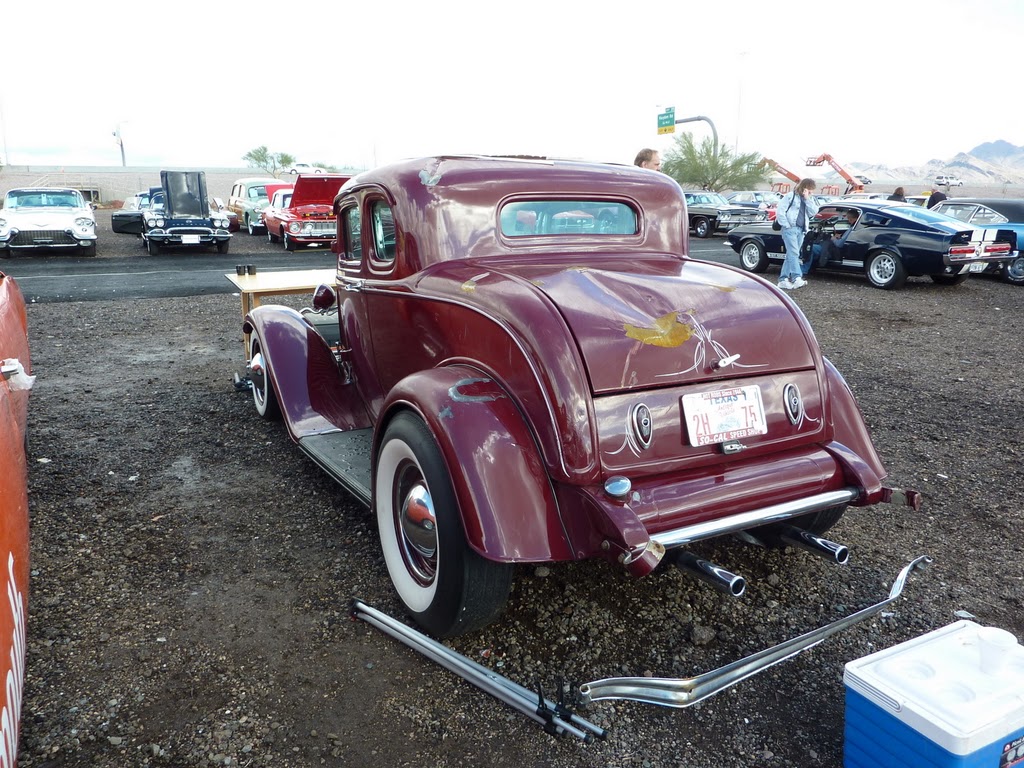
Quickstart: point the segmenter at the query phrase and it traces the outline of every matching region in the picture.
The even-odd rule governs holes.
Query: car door
[[[368,277],[374,277],[369,271],[366,227],[363,222],[364,216],[359,196],[354,194],[336,204],[338,224],[338,239],[331,247],[338,255],[338,302],[341,345],[343,349],[343,364],[349,366],[353,383],[374,420],[382,408],[383,392],[377,377],[373,353],[373,337],[367,306],[366,286]]]

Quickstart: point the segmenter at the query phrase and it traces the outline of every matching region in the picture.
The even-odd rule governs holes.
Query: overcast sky
[[[846,3],[794,0],[579,2],[549,0],[346,3],[342,0],[262,3],[218,3],[177,0],[173,3],[59,2],[4,4],[0,90],[0,159],[14,165],[121,165],[121,156],[112,131],[121,130],[128,166],[245,166],[241,156],[260,144],[305,161],[361,168],[412,156],[446,153],[534,154],[630,163],[641,147],[670,148],[674,137],[657,135],[657,114],[671,105],[677,118],[704,116],[712,120],[721,143],[741,152],[759,152],[800,173],[805,157],[828,152],[843,164],[921,165],[999,139],[1024,146],[1024,109],[1016,81],[1024,66],[1024,4],[1018,0],[858,0]],[[680,125],[699,140],[711,134],[706,122]]]

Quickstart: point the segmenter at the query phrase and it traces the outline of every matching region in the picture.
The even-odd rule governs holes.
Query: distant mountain
[[[922,166],[904,166],[892,167],[884,165],[859,162],[844,165],[851,174],[862,174],[872,179],[874,184],[891,185],[898,183],[928,186],[937,174],[949,174],[959,176],[966,185],[993,185],[1024,184],[1024,147],[1019,147],[1003,140],[980,144],[969,152],[961,152],[948,160],[932,159]],[[833,170],[824,174],[825,180],[831,183],[843,185],[843,181]]]
[[[992,164],[997,165],[1024,168],[1024,147],[1019,147],[1002,140],[980,144],[967,154]]]

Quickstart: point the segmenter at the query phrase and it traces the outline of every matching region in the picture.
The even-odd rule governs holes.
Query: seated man
[[[855,209],[850,209],[845,212],[848,228],[842,232],[836,231],[831,238],[823,242],[814,243],[811,252],[811,256],[801,267],[803,274],[807,274],[815,263],[819,266],[825,266],[828,262],[844,244],[850,232],[858,220],[859,214]]]

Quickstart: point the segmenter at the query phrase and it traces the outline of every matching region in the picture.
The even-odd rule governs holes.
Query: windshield
[[[544,235],[632,235],[637,233],[638,219],[635,210],[626,203],[595,200],[534,200],[508,203],[502,207],[500,214],[500,232],[507,237],[520,237]]]
[[[64,207],[75,208],[84,207],[84,202],[78,193],[71,190],[12,190],[8,192],[5,201],[5,207],[11,208],[20,207]]]

